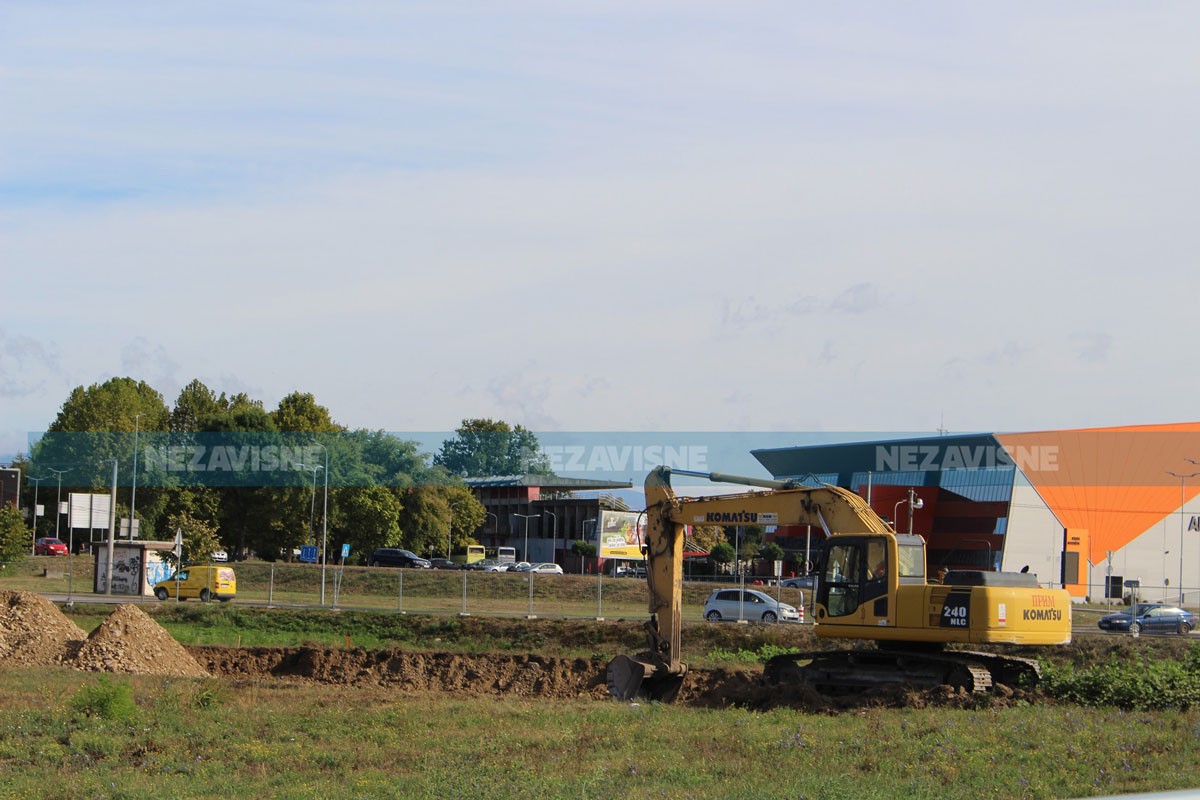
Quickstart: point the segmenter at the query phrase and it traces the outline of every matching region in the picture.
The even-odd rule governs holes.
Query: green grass
[[[392,690],[119,676],[104,678],[59,669],[15,670],[0,672],[0,703],[6,717],[0,733],[0,797],[113,798],[144,796],[200,797],[539,798],[938,798],[1047,798],[1186,788],[1197,784],[1193,770],[1179,768],[1200,758],[1200,712],[1138,712],[1038,705],[990,711],[865,710],[833,717],[782,711],[763,713],[585,701],[561,702],[403,695]],[[127,687],[137,709],[125,719],[82,712],[74,700],[104,682]]]
[[[646,616],[647,593],[645,580],[577,575],[534,575],[532,598],[528,575],[518,574],[350,567],[340,571],[333,564],[325,570],[325,606],[338,608],[437,614],[465,613],[516,616],[603,617]],[[321,569],[317,565],[252,562],[234,563],[238,586],[238,599],[281,606],[320,606],[322,592]],[[47,593],[67,593],[69,585],[77,601],[85,602],[95,582],[91,558],[73,557],[68,581],[66,558],[30,557],[0,574],[0,588]],[[700,621],[703,602],[717,584],[688,582],[684,588],[685,619]],[[783,589],[782,601],[796,604],[800,594],[797,590]]]

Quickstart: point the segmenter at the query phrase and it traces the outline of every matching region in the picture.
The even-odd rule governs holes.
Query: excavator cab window
[[[818,601],[824,605],[827,613],[832,617],[840,617],[855,613],[861,604],[887,595],[889,573],[895,568],[889,559],[887,542],[883,537],[869,538],[839,538],[828,544],[818,589]]]
[[[866,566],[864,542],[859,539],[830,545],[825,553],[824,566],[819,583],[819,594],[818,601],[823,603],[828,614],[834,617],[845,616],[856,611],[861,601],[862,585]]]

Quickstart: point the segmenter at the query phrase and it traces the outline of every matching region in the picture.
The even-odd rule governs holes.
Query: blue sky
[[[72,388],[123,374],[148,381],[170,402],[190,379],[273,403],[293,390],[312,392],[345,425],[398,431],[450,430],[464,417],[492,416],[540,430],[845,431],[1020,430],[1193,420],[1196,379],[1186,361],[1199,282],[1196,260],[1200,59],[1193,42],[1200,8],[1188,3],[595,3],[7,2],[0,4],[0,254],[7,302],[0,326],[0,454],[22,448],[27,432],[45,429]]]

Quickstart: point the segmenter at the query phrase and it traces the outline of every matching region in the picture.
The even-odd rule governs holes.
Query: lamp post
[[[56,473],[57,477],[58,486],[56,506],[56,514],[55,537],[61,541],[61,538],[59,534],[61,518],[61,482],[62,474],[70,470],[69,468],[60,470],[52,468],[46,468],[50,471]],[[68,567],[67,571],[68,577],[68,604],[73,605],[73,572],[72,568],[73,546],[73,529],[71,529],[71,535],[69,536],[68,553]]]
[[[528,554],[528,530],[529,520],[533,518],[539,518],[541,514],[531,514],[527,515],[523,514],[512,514],[516,517],[523,518],[525,522],[524,543],[524,548],[522,556],[522,561],[529,561]]]
[[[135,414],[135,427],[133,445],[132,474],[131,501],[131,509],[129,535],[130,542],[132,541],[134,528],[136,527],[136,499],[137,477],[137,448],[140,418],[144,413]]]
[[[485,517],[492,517],[495,521],[495,526],[493,536],[492,538],[493,544],[498,540],[499,532],[499,522],[498,515],[495,513],[485,511]]]
[[[447,538],[447,544],[446,559],[451,560],[452,542],[452,534],[454,510],[453,502],[448,497],[447,502],[450,517]]]
[[[310,506],[310,523],[308,535],[315,539],[315,532],[313,528],[315,516],[315,504],[316,482],[317,472],[324,468],[320,465],[316,465],[312,466],[297,462],[296,466],[313,472],[312,492]]]
[[[553,521],[552,548],[551,556],[553,561],[557,563],[556,553],[557,535],[557,518],[555,514],[549,510],[545,510],[544,513],[551,517]]]
[[[1200,476],[1200,472],[1195,472],[1188,474],[1180,474],[1167,470],[1167,474],[1180,478],[1181,492],[1180,521],[1179,585],[1180,605],[1184,603],[1183,575],[1184,565],[1185,514],[1184,507],[1186,503],[1186,488],[1185,483],[1187,479]],[[1194,464],[1199,463],[1189,458],[1184,459]]]
[[[596,532],[596,526],[598,523],[598,518],[588,518],[583,521],[583,538],[585,542],[589,541],[588,530],[589,522],[591,525],[591,530],[593,534]],[[596,550],[598,561],[601,553],[599,537],[597,536]],[[581,575],[584,571],[583,566],[583,559],[581,555]],[[598,573],[603,572],[599,568]]]
[[[895,529],[895,519],[898,514],[898,507],[903,504],[908,503],[908,533],[911,535],[913,531],[913,510],[923,508],[923,499],[915,495],[915,488],[909,487],[908,492],[908,496],[895,504],[893,516],[893,526]]]
[[[328,488],[329,476],[328,461],[329,455],[325,445],[314,441],[315,445],[321,447],[324,452],[325,461],[323,466],[324,472],[323,515],[323,523],[321,553],[321,605],[325,606],[326,590],[327,535],[328,525]]]
[[[27,477],[27,481],[34,482],[35,488],[35,492],[31,514],[31,530],[32,534],[31,549],[31,553],[35,553],[37,536],[36,523],[38,512],[38,491],[40,486],[40,482],[50,477],[49,475],[38,478]]]

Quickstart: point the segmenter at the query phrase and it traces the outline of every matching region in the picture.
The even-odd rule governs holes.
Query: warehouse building
[[[1200,427],[1200,423],[1173,424],[1035,432],[956,435],[754,450],[753,454],[775,478],[826,482],[850,489],[867,498],[874,510],[901,530],[923,535],[927,539],[929,572],[958,568],[1034,572],[1043,584],[1061,586],[1078,598],[1119,598],[1137,587],[1142,598],[1200,603]],[[774,537],[802,572],[807,554],[823,532],[781,527]]]

